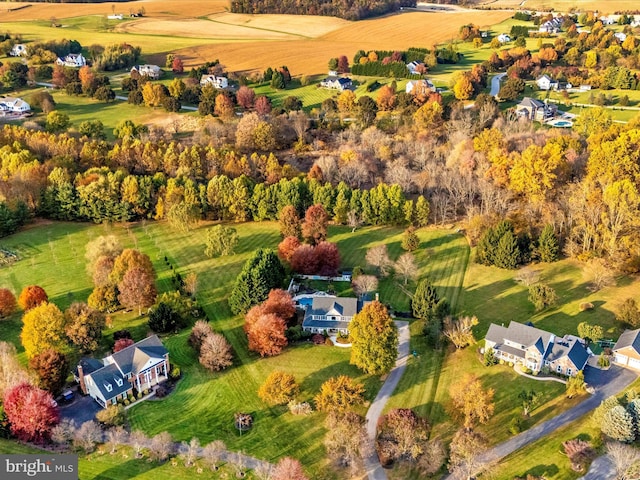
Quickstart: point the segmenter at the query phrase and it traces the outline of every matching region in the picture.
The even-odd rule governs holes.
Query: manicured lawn
[[[42,453],[42,450],[35,449],[35,448],[12,441],[0,438],[0,453],[7,454],[23,454],[38,453]]]

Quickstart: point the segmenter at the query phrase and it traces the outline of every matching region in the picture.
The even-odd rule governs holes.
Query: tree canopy
[[[381,374],[388,373],[395,365],[398,349],[398,331],[385,306],[378,301],[374,301],[364,306],[360,312],[355,315],[349,325],[350,338],[352,345],[350,362],[365,372],[371,374]]]

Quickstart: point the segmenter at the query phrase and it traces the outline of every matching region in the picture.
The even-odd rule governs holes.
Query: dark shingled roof
[[[91,373],[104,367],[103,362],[99,360],[91,358],[82,358],[79,362],[79,366],[81,366],[83,370],[83,374],[86,375],[91,374]],[[74,375],[78,378],[78,371],[77,366]]]
[[[150,358],[163,358],[168,352],[159,339],[156,334],[142,340],[118,352],[114,353],[111,357],[118,365],[123,374],[136,373],[143,368]]]
[[[627,330],[621,335],[616,343],[613,348],[614,351],[623,348],[630,347],[640,354],[640,328],[635,330]]]
[[[121,375],[120,372],[115,364],[111,364],[95,371],[91,374],[91,378],[99,390],[106,401],[107,401],[127,391],[132,387],[128,380]],[[111,386],[112,390],[108,392],[108,386]],[[121,385],[118,385],[117,379],[121,381]]]
[[[571,360],[578,370],[583,370],[588,360],[589,356],[585,348],[579,340],[562,338],[563,339],[557,339],[552,348],[550,353],[545,360],[552,362],[566,356]]]
[[[318,315],[326,315],[330,312],[335,311],[339,316],[353,317],[358,311],[358,299],[349,297],[314,297],[312,303],[305,316]]]

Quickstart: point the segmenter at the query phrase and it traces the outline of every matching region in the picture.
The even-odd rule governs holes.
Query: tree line
[[[232,0],[231,5],[231,12],[236,13],[261,14],[281,14],[334,16],[350,20],[358,20],[381,15],[398,10],[402,7],[416,7],[416,0],[369,0],[365,1],[345,0],[309,0],[299,1],[287,0],[275,3],[262,0]]]

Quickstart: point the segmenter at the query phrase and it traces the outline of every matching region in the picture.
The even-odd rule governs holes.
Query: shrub
[[[127,399],[126,398],[123,402],[125,406],[128,406],[130,403],[131,402]]]
[[[509,424],[509,431],[512,435],[516,435],[522,431],[522,425],[521,420],[517,417],[513,417]]]
[[[161,385],[156,388],[155,395],[158,398],[163,398],[167,396],[168,392],[167,388],[165,386]]]
[[[312,339],[313,343],[317,345],[321,345],[325,343],[325,337],[321,334],[314,334],[312,337]]]
[[[181,372],[180,367],[174,365],[171,369],[170,373],[170,377],[175,380],[179,379],[181,376]]]
[[[290,411],[293,415],[307,415],[311,414],[313,410],[311,406],[308,402],[300,402],[292,401],[288,403],[288,407]]]
[[[121,401],[123,399],[118,399],[118,405],[112,405],[105,409],[100,411],[96,415],[96,419],[102,424],[106,426],[115,426],[124,425],[126,417],[124,408]]]
[[[583,311],[592,310],[594,307],[593,303],[589,302],[582,302],[581,304],[580,302],[579,308],[581,312]]]
[[[330,338],[326,338],[324,343],[326,344],[324,345],[330,346],[334,346],[334,345],[333,341]]]
[[[139,392],[136,397],[137,397],[138,400],[142,399],[144,395],[143,392]]]

